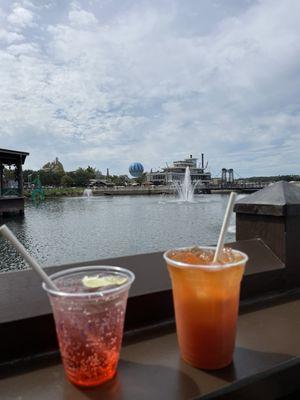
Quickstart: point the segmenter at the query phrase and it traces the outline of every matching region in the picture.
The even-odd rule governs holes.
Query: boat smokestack
[[[193,158],[191,154],[190,157],[191,160]]]
[[[204,153],[201,153],[201,161],[202,169],[204,169]]]

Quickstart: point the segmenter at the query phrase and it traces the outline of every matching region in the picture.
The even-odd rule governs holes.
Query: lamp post
[[[29,174],[28,177],[27,181],[28,189],[30,184],[31,184],[31,180],[32,174]]]

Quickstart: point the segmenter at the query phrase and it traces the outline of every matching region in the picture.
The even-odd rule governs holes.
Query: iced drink
[[[231,363],[234,349],[235,341],[240,289],[240,284],[248,257],[244,253],[226,248],[222,255],[222,261],[217,264],[213,264],[214,248],[200,247],[169,250],[164,255],[170,275],[172,283],[178,341],[182,357],[186,362],[196,367],[206,369],[220,369]]]
[[[112,378],[116,371],[121,346],[128,291],[134,279],[134,274],[123,268],[95,266],[71,269],[51,275],[52,279],[59,291],[52,290],[43,284],[44,289],[48,292],[53,311],[60,350],[65,371],[69,380],[76,385],[89,387],[98,385]]]

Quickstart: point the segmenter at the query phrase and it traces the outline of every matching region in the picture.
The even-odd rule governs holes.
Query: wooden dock
[[[25,201],[24,197],[0,197],[0,217],[1,217],[6,213],[18,213],[19,215],[23,215],[24,213],[24,205]]]
[[[233,191],[239,193],[253,193],[261,189],[262,189],[270,184],[270,182],[266,182],[252,183],[253,182],[245,183],[234,182],[232,183],[228,183],[222,184],[224,183],[216,184],[210,183],[203,187],[199,187],[195,189],[195,193],[206,193],[210,194],[219,193],[229,193]]]

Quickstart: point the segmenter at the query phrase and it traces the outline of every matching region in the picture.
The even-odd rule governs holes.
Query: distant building
[[[62,164],[57,157],[56,157],[54,161],[46,163],[42,168],[45,172],[52,172],[60,174],[64,174],[64,168]]]
[[[155,185],[166,185],[171,184],[174,182],[179,182],[183,181],[185,174],[186,168],[189,167],[192,181],[194,183],[201,181],[204,185],[211,181],[211,176],[210,172],[205,172],[206,168],[204,165],[204,155],[202,152],[201,162],[201,166],[198,166],[198,159],[191,156],[181,161],[174,161],[172,166],[164,168],[160,171],[151,171],[146,174],[146,181],[151,182]]]
[[[107,180],[105,176],[103,179],[90,179],[89,181],[89,185],[93,187],[110,187],[114,186],[114,183]]]

